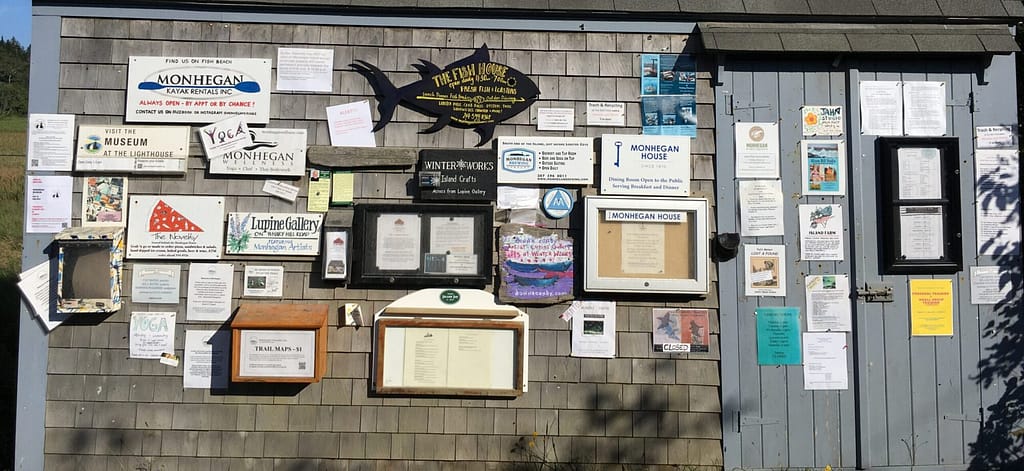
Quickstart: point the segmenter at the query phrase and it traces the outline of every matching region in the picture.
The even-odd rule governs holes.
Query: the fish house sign
[[[366,77],[377,95],[380,119],[373,130],[379,130],[389,123],[396,107],[400,105],[437,118],[436,122],[422,133],[436,132],[450,124],[458,127],[471,128],[482,137],[478,146],[491,139],[495,125],[516,115],[530,106],[539,97],[539,90],[534,82],[524,74],[508,66],[490,61],[488,49],[484,44],[472,54],[441,69],[431,62],[421,59],[421,64],[411,64],[421,74],[421,79],[408,85],[398,88],[390,82],[380,69],[364,61],[358,61],[350,66]]]

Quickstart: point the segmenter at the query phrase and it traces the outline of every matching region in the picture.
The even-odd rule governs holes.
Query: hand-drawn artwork
[[[443,69],[424,59],[412,65],[419,73],[422,79],[402,87],[396,87],[378,67],[361,60],[349,65],[367,79],[373,88],[378,99],[378,110],[380,118],[373,131],[380,130],[390,122],[397,106],[400,105],[437,118],[436,123],[420,133],[435,133],[449,124],[464,128],[472,128],[481,138],[478,147],[491,139],[496,124],[512,117],[529,108],[540,94],[538,87],[531,79],[519,71],[503,64],[492,62],[486,44],[479,48],[471,55],[450,64]]]
[[[573,240],[555,231],[517,224],[506,224],[499,229],[499,272],[502,279],[498,298],[503,302],[528,303],[554,303],[572,299],[574,281]]]

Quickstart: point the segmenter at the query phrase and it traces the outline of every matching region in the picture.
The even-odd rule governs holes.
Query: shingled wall
[[[529,392],[514,400],[481,400],[374,397],[368,390],[371,328],[338,327],[337,306],[358,301],[365,312],[375,312],[409,291],[381,289],[350,289],[321,280],[318,257],[225,256],[220,263],[234,263],[235,306],[241,293],[241,274],[246,263],[282,264],[286,270],[284,299],[264,302],[313,302],[330,304],[329,364],[324,381],[304,386],[233,385],[228,391],[182,390],[182,369],[128,357],[128,320],[132,311],[167,310],[168,306],[127,303],[120,312],[104,317],[81,315],[49,334],[44,460],[47,469],[101,470],[346,469],[473,469],[510,469],[517,463],[541,460],[644,465],[704,465],[722,467],[716,273],[712,265],[712,288],[707,297],[599,297],[618,301],[618,355],[614,360],[570,358],[569,325],[556,317],[568,306],[524,307],[530,318]],[[499,126],[495,135],[591,135],[639,132],[639,53],[647,52],[679,53],[688,39],[687,35],[422,29],[116,19],[64,18],[61,31],[59,112],[76,114],[78,124],[123,123],[128,56],[254,57],[275,59],[278,46],[335,48],[335,87],[331,94],[272,93],[270,127],[308,128],[310,145],[329,145],[325,106],[373,98],[368,82],[346,66],[357,58],[379,66],[399,86],[418,78],[410,65],[423,57],[442,67],[486,43],[494,60],[521,70],[539,85],[542,99],[529,110]],[[304,189],[294,204],[261,193],[263,178],[207,175],[203,156],[191,155],[186,176],[129,176],[129,194],[223,195],[229,211],[306,212],[305,179],[290,182]],[[651,307],[704,307],[712,309],[712,346],[709,354],[664,354],[651,352]],[[376,135],[382,147],[461,148],[474,146],[479,136],[467,130],[448,128],[434,134],[418,134],[432,119],[400,108],[393,122]],[[714,114],[710,75],[702,62],[698,79],[699,136],[693,144],[692,195],[713,201]],[[407,202],[413,170],[359,170],[355,180],[356,202]],[[582,126],[586,101],[626,101],[628,128],[590,128]],[[576,107],[578,124],[574,133],[538,133],[535,126],[536,107]],[[187,322],[184,297],[177,307],[176,348],[181,355],[185,330],[215,328],[215,324]],[[583,236],[578,217],[559,224],[582,245]],[[158,260],[182,265],[182,295],[186,294],[187,260]],[[127,261],[123,293],[130,294],[132,261]],[[73,201],[78,226],[80,192]],[[76,174],[75,190],[81,192],[82,174]],[[513,452],[519,442],[527,453]]]

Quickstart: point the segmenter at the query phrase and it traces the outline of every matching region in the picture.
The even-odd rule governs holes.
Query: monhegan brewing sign
[[[167,122],[210,123],[235,115],[244,116],[247,123],[267,123],[269,119],[271,75],[271,63],[270,59],[169,57],[151,57],[131,56],[129,62],[125,120],[131,122]]]
[[[132,172],[131,173],[185,173],[191,129],[187,126],[149,126],[83,125],[79,127],[76,157],[76,171]]]
[[[349,65],[366,77],[377,95],[380,119],[374,128],[374,132],[384,127],[391,119],[396,107],[401,105],[438,118],[436,122],[422,133],[436,132],[450,124],[458,127],[471,128],[482,137],[478,146],[491,139],[496,124],[512,117],[526,109],[536,100],[540,93],[535,83],[522,73],[506,65],[491,62],[487,46],[483,45],[471,55],[448,65],[443,69],[428,61],[421,59],[419,64],[412,65],[419,73],[422,79],[398,89],[379,68],[361,60]]]

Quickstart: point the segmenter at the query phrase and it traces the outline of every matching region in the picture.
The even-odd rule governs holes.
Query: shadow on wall
[[[1001,273],[999,282],[1000,288],[1010,287],[1010,297],[994,306],[991,318],[983,327],[983,336],[991,343],[983,349],[977,381],[985,389],[1003,390],[996,403],[981,412],[982,422],[977,441],[970,444],[972,457],[970,470],[1021,469],[1024,465],[1024,377],[1024,315],[1022,303],[1021,282],[1022,271],[1020,242],[999,246],[983,246],[983,251],[997,254],[993,258]],[[991,188],[978,195],[977,204],[981,209],[1007,211],[1006,227],[1017,227],[1021,224],[1019,184],[1003,184],[1004,179],[1010,178],[1012,172],[1000,172],[998,176],[983,176],[978,183],[978,188]],[[1018,57],[1018,87],[1023,72]]]

